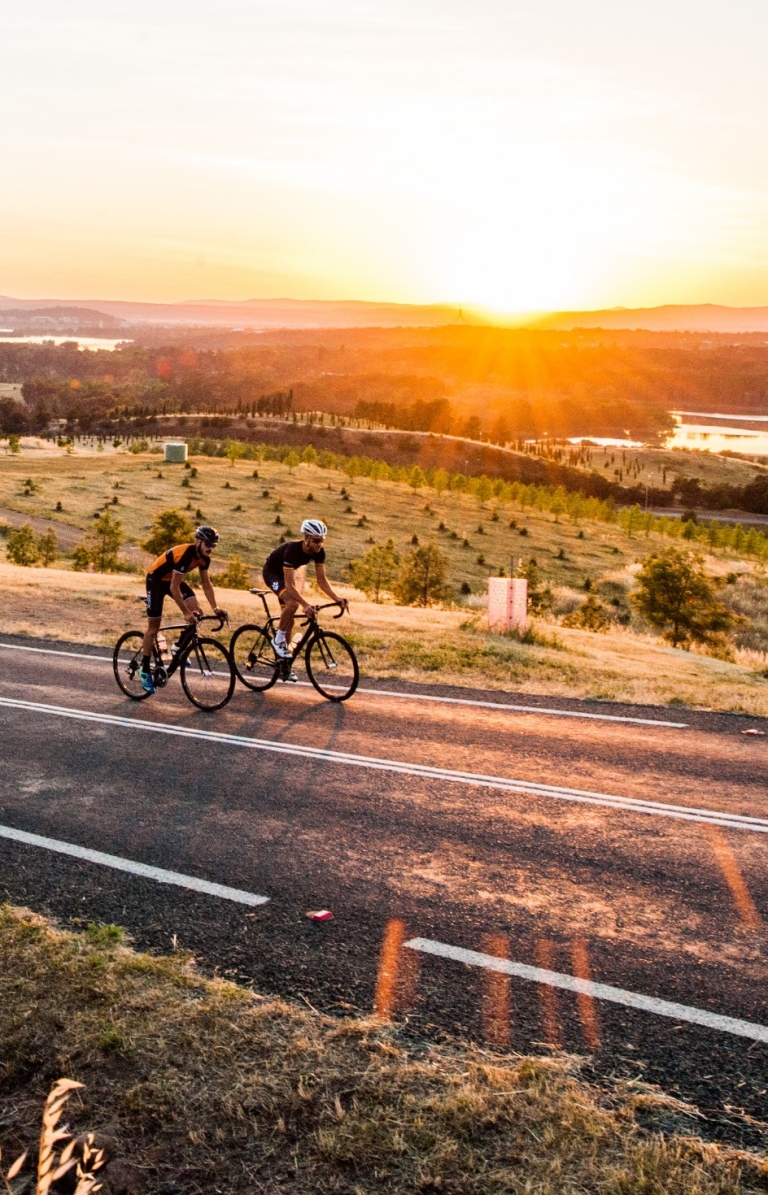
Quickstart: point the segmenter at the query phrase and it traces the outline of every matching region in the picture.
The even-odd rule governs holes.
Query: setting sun
[[[768,168],[758,150],[768,90],[760,52],[768,20],[764,6],[738,0],[726,28],[713,10],[700,10],[692,23],[681,0],[636,11],[590,0],[576,12],[563,0],[532,7],[484,0],[471,8],[451,0],[362,6],[339,0],[321,8],[309,0],[277,5],[135,4],[119,14],[80,0],[63,11],[50,0],[35,0],[0,17],[0,62],[9,118],[0,133],[6,181],[0,200],[3,234],[1,290],[6,294],[174,299],[278,296],[457,303],[505,313],[572,307],[708,301],[755,304],[768,297]]]

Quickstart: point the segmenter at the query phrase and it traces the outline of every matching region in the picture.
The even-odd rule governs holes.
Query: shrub
[[[38,563],[40,554],[37,537],[30,523],[10,532],[7,541],[7,556],[10,561],[15,564],[28,567]]]
[[[97,572],[119,572],[119,549],[125,538],[120,520],[116,518],[110,510],[106,509],[97,518],[92,530],[73,552],[73,568],[77,571],[86,571],[91,563]]]
[[[37,543],[40,561],[43,566],[47,567],[54,563],[58,555],[56,534],[51,528],[48,531],[40,535]]]
[[[407,605],[429,606],[432,602],[443,600],[447,595],[446,579],[448,566],[448,558],[436,545],[432,543],[412,549],[405,561],[396,582],[395,593],[399,601]]]
[[[189,519],[179,510],[173,508],[162,512],[155,517],[149,538],[142,544],[143,549],[156,556],[177,544],[192,539],[194,529]],[[201,512],[197,511],[197,517],[202,517]]]
[[[231,589],[246,590],[250,588],[251,584],[250,571],[239,556],[234,555],[229,558],[226,571],[217,575],[213,578],[216,585]]]
[[[607,631],[610,624],[609,616],[603,605],[598,601],[594,595],[590,595],[580,607],[563,618],[563,625],[570,627],[575,627],[598,633]]]

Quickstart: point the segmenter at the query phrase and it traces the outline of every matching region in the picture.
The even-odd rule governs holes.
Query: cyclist
[[[321,520],[309,518],[301,523],[302,540],[287,541],[272,552],[265,563],[262,572],[265,583],[278,597],[281,608],[279,628],[273,641],[273,646],[277,655],[285,659],[290,658],[289,642],[293,628],[294,618],[300,606],[308,617],[316,615],[316,608],[303,598],[296,587],[294,579],[295,570],[314,561],[318,587],[344,610],[349,606],[347,600],[338,596],[331,587],[326,575],[324,541],[328,529]]]
[[[146,582],[148,625],[143,644],[142,664],[138,673],[143,689],[150,694],[156,692],[151,672],[151,653],[160,625],[165,596],[170,595],[180,608],[187,623],[192,626],[204,615],[192,588],[183,577],[198,568],[204,593],[215,615],[227,619],[227,612],[217,606],[214,592],[208,573],[212,551],[219,541],[219,533],[212,526],[199,526],[195,532],[194,542],[177,545],[158,556],[147,573]]]

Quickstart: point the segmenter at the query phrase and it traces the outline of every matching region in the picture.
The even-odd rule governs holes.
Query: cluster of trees
[[[404,483],[416,490],[429,487],[439,493],[448,491],[472,493],[482,504],[494,499],[501,503],[516,504],[523,511],[529,508],[552,514],[555,519],[566,516],[576,523],[583,519],[619,524],[630,536],[656,534],[699,542],[714,548],[728,548],[746,555],[768,560],[768,536],[757,527],[746,527],[741,524],[654,515],[637,503],[629,507],[618,508],[613,496],[603,499],[563,487],[473,476],[437,469],[392,465],[364,456],[348,456],[307,446],[300,452],[288,445],[246,444],[235,441],[212,441],[192,440],[189,444],[190,453],[242,459],[282,461],[290,470],[303,462],[343,472],[351,479],[361,476]]]
[[[426,606],[454,598],[448,584],[449,561],[447,555],[434,543],[413,547],[402,562],[393,540],[389,539],[383,544],[377,544],[370,548],[361,559],[350,562],[350,573],[354,584],[376,602],[380,602],[384,593],[391,593],[400,604]]]
[[[200,348],[190,344],[129,344],[114,352],[79,352],[76,345],[0,344],[0,381],[25,382],[29,422],[54,417],[70,419],[81,431],[113,419],[176,413],[224,413],[285,414],[285,409],[359,415],[391,427],[463,434],[470,418],[476,435],[501,443],[523,438],[629,434],[634,438],[651,438],[669,425],[669,408],[736,411],[761,410],[768,395],[768,352],[763,337],[740,336],[736,345],[730,337],[676,333],[527,330],[457,327],[440,329],[358,329],[276,332],[260,336],[256,344],[219,334],[217,347]],[[21,413],[3,405],[0,420],[18,422]],[[215,344],[210,334],[186,332],[200,343]]]
[[[38,535],[29,523],[8,532],[6,551],[8,560],[15,564],[28,567],[38,565],[48,567],[56,561],[58,554],[57,536],[52,529]]]

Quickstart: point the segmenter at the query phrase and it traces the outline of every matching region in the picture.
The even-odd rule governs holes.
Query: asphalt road
[[[151,700],[132,704],[117,689],[105,649],[71,646],[5,637],[0,643],[0,717],[4,766],[0,772],[0,898],[53,915],[62,923],[118,922],[142,949],[193,951],[203,968],[328,1011],[379,1011],[404,1021],[415,1036],[461,1035],[493,1047],[543,1051],[558,1047],[587,1056],[586,1072],[659,1084],[695,1105],[700,1114],[656,1113],[652,1122],[754,1146],[768,1141],[768,1023],[765,922],[768,912],[768,737],[742,732],[768,729],[758,718],[643,708],[368,681],[346,706],[328,704],[309,687],[279,686],[262,697],[239,688],[227,709],[207,716],[186,703],[176,678]],[[127,869],[138,863],[176,874],[151,878]],[[315,924],[307,911],[331,909],[334,919]],[[61,852],[84,847],[86,858]]]

